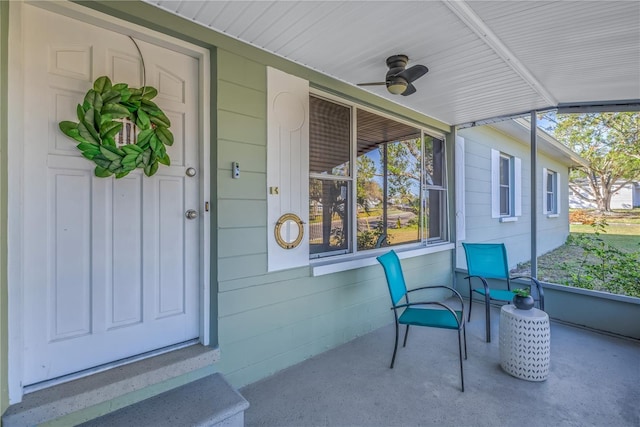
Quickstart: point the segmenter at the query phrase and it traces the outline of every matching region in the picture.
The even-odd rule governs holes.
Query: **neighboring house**
[[[626,184],[612,195],[610,209],[631,209],[640,207],[640,182],[632,182]],[[579,183],[574,188],[569,190],[569,208],[576,209],[597,209],[597,203],[588,191],[588,185],[585,183]],[[579,191],[583,197],[576,196],[575,191]],[[583,199],[585,196],[588,200]]]
[[[172,371],[169,378],[136,373],[136,388],[121,387],[114,399],[121,405],[219,371],[236,387],[244,386],[391,322],[386,284],[374,256],[397,247],[410,283],[453,283],[455,215],[454,162],[455,130],[449,125],[147,5],[118,2],[100,6],[114,17],[73,3],[1,4],[3,15],[11,11],[10,26],[1,28],[2,46],[11,46],[0,73],[9,93],[2,93],[2,107],[10,106],[4,156],[8,179],[0,196],[1,216],[8,230],[8,251],[1,265],[8,270],[7,283],[2,283],[2,311],[0,353],[0,405],[2,410],[48,382],[143,354],[150,355],[189,345],[216,349],[213,363]],[[157,101],[170,118],[175,141],[169,150],[171,166],[161,165],[157,174],[149,178],[137,170],[122,179],[94,177],[95,164],[80,156],[75,144],[58,130],[59,121],[75,120],[76,106],[100,74],[138,88],[145,83],[158,89]],[[505,241],[513,263],[529,258],[529,168],[526,124],[516,121],[460,131],[464,146],[464,221],[460,228],[467,241]],[[579,160],[542,134],[538,167],[540,253],[561,245],[568,231],[566,187],[567,167]],[[358,200],[362,188],[367,211],[359,211]],[[394,172],[402,162],[406,174]]]
[[[458,218],[464,215],[464,223],[458,222],[457,240],[471,242],[504,242],[507,247],[510,266],[515,267],[518,263],[530,260],[530,241],[531,237],[530,220],[531,205],[530,188],[531,175],[530,160],[530,123],[524,119],[517,119],[459,131],[458,136],[464,140],[464,169],[458,168],[456,180],[459,192],[464,181],[465,212],[456,212]],[[544,131],[538,129],[537,136],[538,152],[536,177],[537,193],[536,201],[537,229],[537,246],[538,256],[563,245],[569,233],[568,210],[568,168],[580,165],[586,165],[586,161],[568,149]],[[457,253],[457,268],[466,268],[465,252],[461,248]]]

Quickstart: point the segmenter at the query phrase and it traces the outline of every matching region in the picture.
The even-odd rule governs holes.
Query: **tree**
[[[577,182],[582,181],[587,181],[589,196],[596,201],[597,206],[600,211],[611,212],[610,204],[612,195],[629,183],[640,179],[640,112],[620,112],[618,113],[590,113],[558,115],[554,132],[557,139],[589,162],[589,166],[572,170],[569,186],[578,197],[589,200],[588,196],[583,196],[578,189]]]

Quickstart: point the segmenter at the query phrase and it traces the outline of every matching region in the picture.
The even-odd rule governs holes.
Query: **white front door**
[[[23,385],[32,384],[196,338],[199,334],[199,237],[202,219],[186,219],[185,213],[188,209],[199,210],[199,180],[202,175],[198,169],[198,59],[136,39],[143,58],[131,39],[127,36],[31,6],[24,5],[24,63],[25,75],[23,195],[24,211],[23,284],[24,368]],[[159,89],[154,100],[170,119],[175,142],[169,150],[171,167],[161,165],[154,177],[146,177],[139,168],[122,179],[94,177],[94,163],[82,157],[72,141],[59,130],[58,123],[64,120],[77,121],[75,109],[98,76],[108,75],[114,83],[126,83],[137,89],[145,84]],[[197,170],[195,177],[186,176],[189,166]]]

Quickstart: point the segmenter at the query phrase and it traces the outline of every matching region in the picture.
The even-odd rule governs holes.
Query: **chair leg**
[[[468,318],[468,322],[470,321],[472,305],[473,301],[473,292],[470,286],[469,293],[469,303]]]
[[[459,353],[459,357],[461,376],[461,387],[463,393],[464,391],[464,376],[463,372],[462,351],[462,344],[461,340],[460,329],[458,329],[458,335]],[[466,339],[465,341],[465,354],[466,352]]]
[[[408,335],[409,329],[409,325],[406,325],[405,335],[403,345],[403,347],[407,347],[406,346]]]
[[[485,300],[486,322],[486,342],[489,343],[491,342],[491,334],[490,313],[490,303],[489,298],[486,294],[485,296]]]
[[[466,332],[466,327],[467,326],[463,327],[463,333],[464,347],[464,351],[465,361],[467,358],[468,354],[467,349]]]
[[[390,367],[390,369],[393,369],[397,350],[398,343],[399,327],[397,322],[396,320],[395,329],[395,343],[394,350]]]

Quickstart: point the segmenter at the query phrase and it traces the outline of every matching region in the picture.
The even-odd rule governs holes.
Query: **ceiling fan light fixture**
[[[387,83],[387,88],[390,93],[395,95],[399,95],[405,92],[407,88],[408,84],[408,83],[405,79],[397,77]]]
[[[400,54],[388,57],[386,61],[388,68],[384,81],[367,83],[358,83],[358,86],[374,86],[385,85],[390,94],[408,96],[416,93],[416,88],[413,84],[413,82],[428,72],[428,67],[418,64],[406,69],[406,66],[409,59],[407,55]]]

